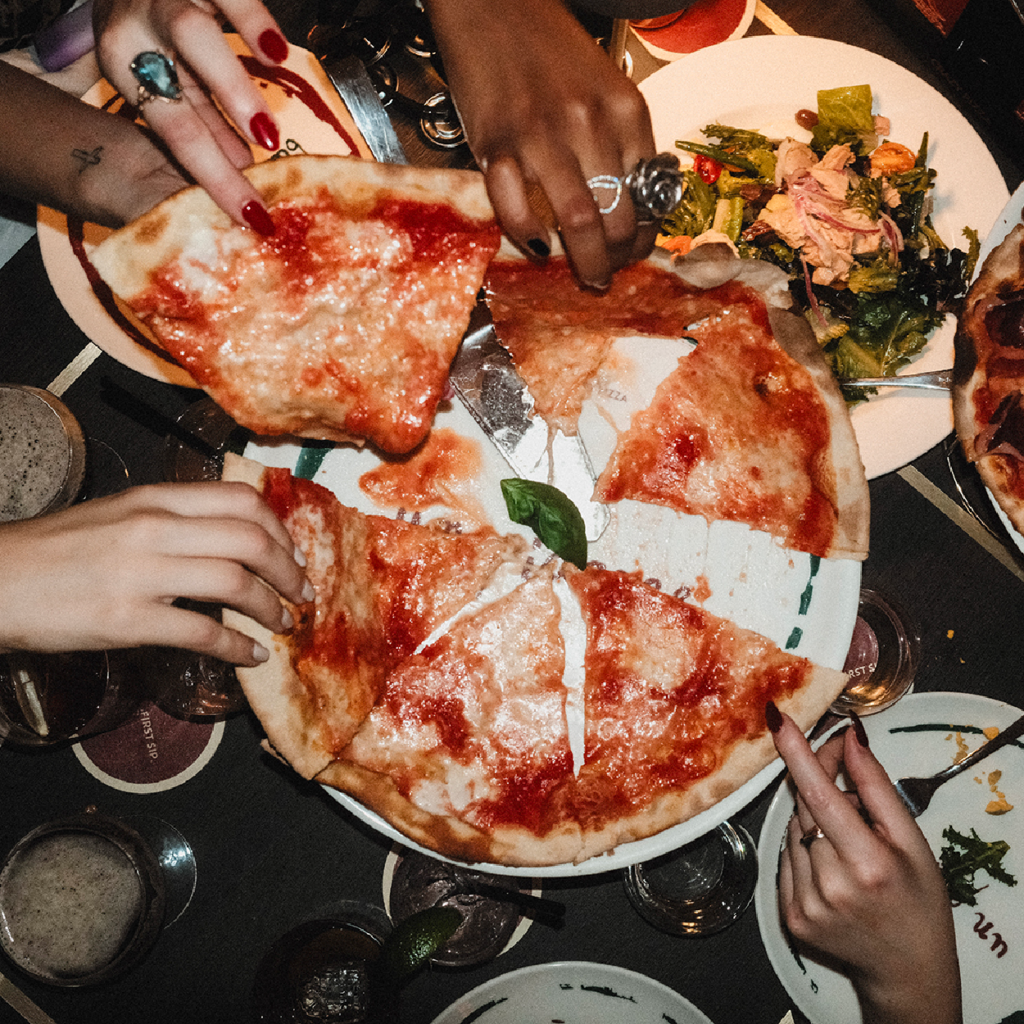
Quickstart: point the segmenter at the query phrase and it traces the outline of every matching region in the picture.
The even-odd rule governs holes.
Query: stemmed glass
[[[624,885],[630,901],[639,914],[652,925],[671,934],[693,937],[707,936],[723,930],[741,916],[752,900],[757,879],[757,852],[751,836],[742,826],[726,821],[685,846],[650,861],[633,865],[624,871]]]

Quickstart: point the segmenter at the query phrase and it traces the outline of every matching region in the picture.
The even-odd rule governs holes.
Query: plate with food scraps
[[[588,546],[587,560],[630,572],[641,569],[648,584],[699,603],[709,611],[766,636],[781,648],[831,668],[841,669],[848,653],[859,602],[861,563],[850,559],[821,559],[783,547],[768,535],[738,523],[718,521],[709,525],[701,516],[687,516],[666,507],[625,500],[610,507],[610,523]],[[456,401],[441,404],[428,440],[407,458],[383,458],[370,447],[306,445],[256,439],[248,443],[244,456],[266,465],[283,467],[328,487],[342,503],[366,513],[444,524],[445,529],[468,532],[487,524],[502,534],[518,533],[539,548],[540,544],[529,529],[510,520],[501,491],[500,481],[514,475],[466,407]],[[579,431],[598,473],[610,457],[615,443],[605,392],[626,410],[649,401],[659,380],[679,362],[679,341],[621,338],[612,349],[616,378],[585,404]],[[475,870],[536,877],[580,876],[621,869],[685,845],[740,811],[781,774],[782,762],[777,759],[710,809],[662,832],[576,864],[516,868],[491,864],[473,864]],[[586,635],[574,601],[564,596],[562,630],[566,648],[565,682],[571,747],[577,764],[582,763],[582,659]],[[355,798],[326,786],[326,792],[351,814],[395,842],[426,852]],[[542,547],[535,555],[540,562],[550,556]]]
[[[1006,842],[1009,847],[1002,859],[1001,867],[1019,882],[1011,887],[979,870],[974,878],[976,904],[954,903],[953,913],[963,988],[963,1005],[972,1024],[1000,1024],[1024,1012],[1024,875],[1024,742],[1018,740],[943,785],[917,820],[937,858],[947,845],[957,853],[964,848],[943,833],[949,828],[973,843],[972,830],[983,843]],[[872,750],[892,778],[932,775],[960,759],[1018,718],[1022,711],[1004,703],[973,694],[935,692],[909,695],[891,708],[863,720]],[[759,843],[760,876],[754,898],[761,936],[774,970],[798,1007],[813,1024],[857,1024],[863,1019],[851,982],[842,974],[796,944],[779,920],[777,865],[795,803],[788,779],[769,806]]]
[[[816,110],[818,90],[871,85],[874,113],[891,121],[891,139],[917,151],[928,133],[928,164],[935,172],[933,220],[936,231],[949,248],[967,248],[962,232],[968,226],[984,239],[1008,198],[1008,189],[992,155],[966,119],[943,96],[919,78],[886,58],[848,44],[805,36],[755,36],[725,42],[688,55],[654,73],[639,85],[650,109],[657,149],[678,154],[686,167],[690,158],[675,147],[677,140],[708,143],[701,129],[715,123],[759,131],[773,139],[788,137],[807,142],[810,134],[795,121],[798,110]],[[941,441],[953,428],[950,396],[947,392],[888,388],[852,408],[852,418],[869,480],[909,463]],[[942,369],[952,366],[954,319],[948,315],[920,354],[901,373]]]
[[[534,965],[501,975],[484,983],[456,1000],[434,1020],[433,1024],[519,1024],[525,1021],[559,1021],[565,1024],[664,1024],[667,1020],[680,1024],[711,1024],[710,1019],[692,1004],[667,986],[642,974],[608,964],[570,961]]]
[[[147,329],[101,280],[89,260],[90,251],[110,234],[112,230],[41,206],[37,214],[37,229],[44,265],[51,283],[64,308],[89,340],[119,361],[142,374],[172,384],[195,387],[192,377],[163,351]],[[255,162],[301,153],[370,156],[369,150],[340,97],[314,56],[303,48],[291,47],[285,63],[269,68],[253,58],[238,35],[227,35],[227,39],[261,90],[281,133],[281,148],[274,153],[255,146],[251,147]],[[83,101],[110,113],[122,115],[127,101],[103,79],[84,95]]]

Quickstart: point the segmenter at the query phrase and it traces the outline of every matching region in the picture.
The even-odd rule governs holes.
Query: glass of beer
[[[38,982],[61,987],[78,987],[100,984],[123,974],[142,959],[154,945],[165,921],[166,885],[159,858],[140,833],[121,820],[93,811],[40,826],[21,838],[0,866],[0,949],[18,969]]]

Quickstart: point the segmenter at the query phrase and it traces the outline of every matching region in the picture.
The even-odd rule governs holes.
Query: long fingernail
[[[282,616],[281,614],[282,627],[284,631],[290,630],[294,625],[294,619],[290,611],[287,607],[282,606]]]
[[[310,602],[315,600],[316,594],[315,590],[310,582],[307,580],[304,585],[302,596],[305,602]]]
[[[261,111],[252,117],[250,124],[250,128],[252,135],[265,150],[276,151],[279,147],[279,133],[277,127],[272,120],[266,113]]]
[[[269,237],[275,235],[275,227],[267,210],[257,200],[252,200],[245,205],[241,211],[244,219],[248,225],[262,235]]]
[[[527,241],[527,246],[539,259],[547,259],[550,255],[550,246],[540,238],[534,238]]]
[[[261,50],[268,58],[276,63],[281,63],[288,57],[288,44],[282,35],[273,29],[266,29],[259,37],[258,41]]]
[[[781,713],[773,701],[769,700],[765,706],[765,720],[768,727],[772,734],[777,734],[783,725],[783,721]]]
[[[869,740],[863,724],[858,715],[852,714],[850,715],[855,736],[860,745],[865,748],[869,748]]]
[[[265,663],[269,658],[269,651],[258,642],[254,642],[253,649],[253,658],[258,663]]]
[[[301,548],[297,545],[295,545],[294,552],[294,559],[300,567],[306,568],[307,564],[307,559]]]

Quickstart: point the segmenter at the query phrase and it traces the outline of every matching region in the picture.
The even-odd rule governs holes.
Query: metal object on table
[[[837,378],[840,387],[848,390],[868,388],[887,387],[915,388],[922,389],[949,390],[952,385],[953,369],[945,369],[901,376],[863,378]]]
[[[588,541],[593,542],[601,536],[611,519],[608,507],[591,499],[596,477],[586,449],[578,436],[568,437],[560,432],[552,434],[544,418],[532,416],[533,398],[512,363],[509,353],[500,343],[486,307],[479,303],[471,318],[469,328],[451,368],[450,380],[459,397],[509,465],[520,477],[555,486],[574,502],[583,517]]]
[[[921,778],[904,778],[897,781],[895,785],[898,793],[913,817],[917,817],[926,810],[935,792],[940,786],[981,761],[1024,734],[1024,714],[1013,723],[966,757],[933,776]]]

